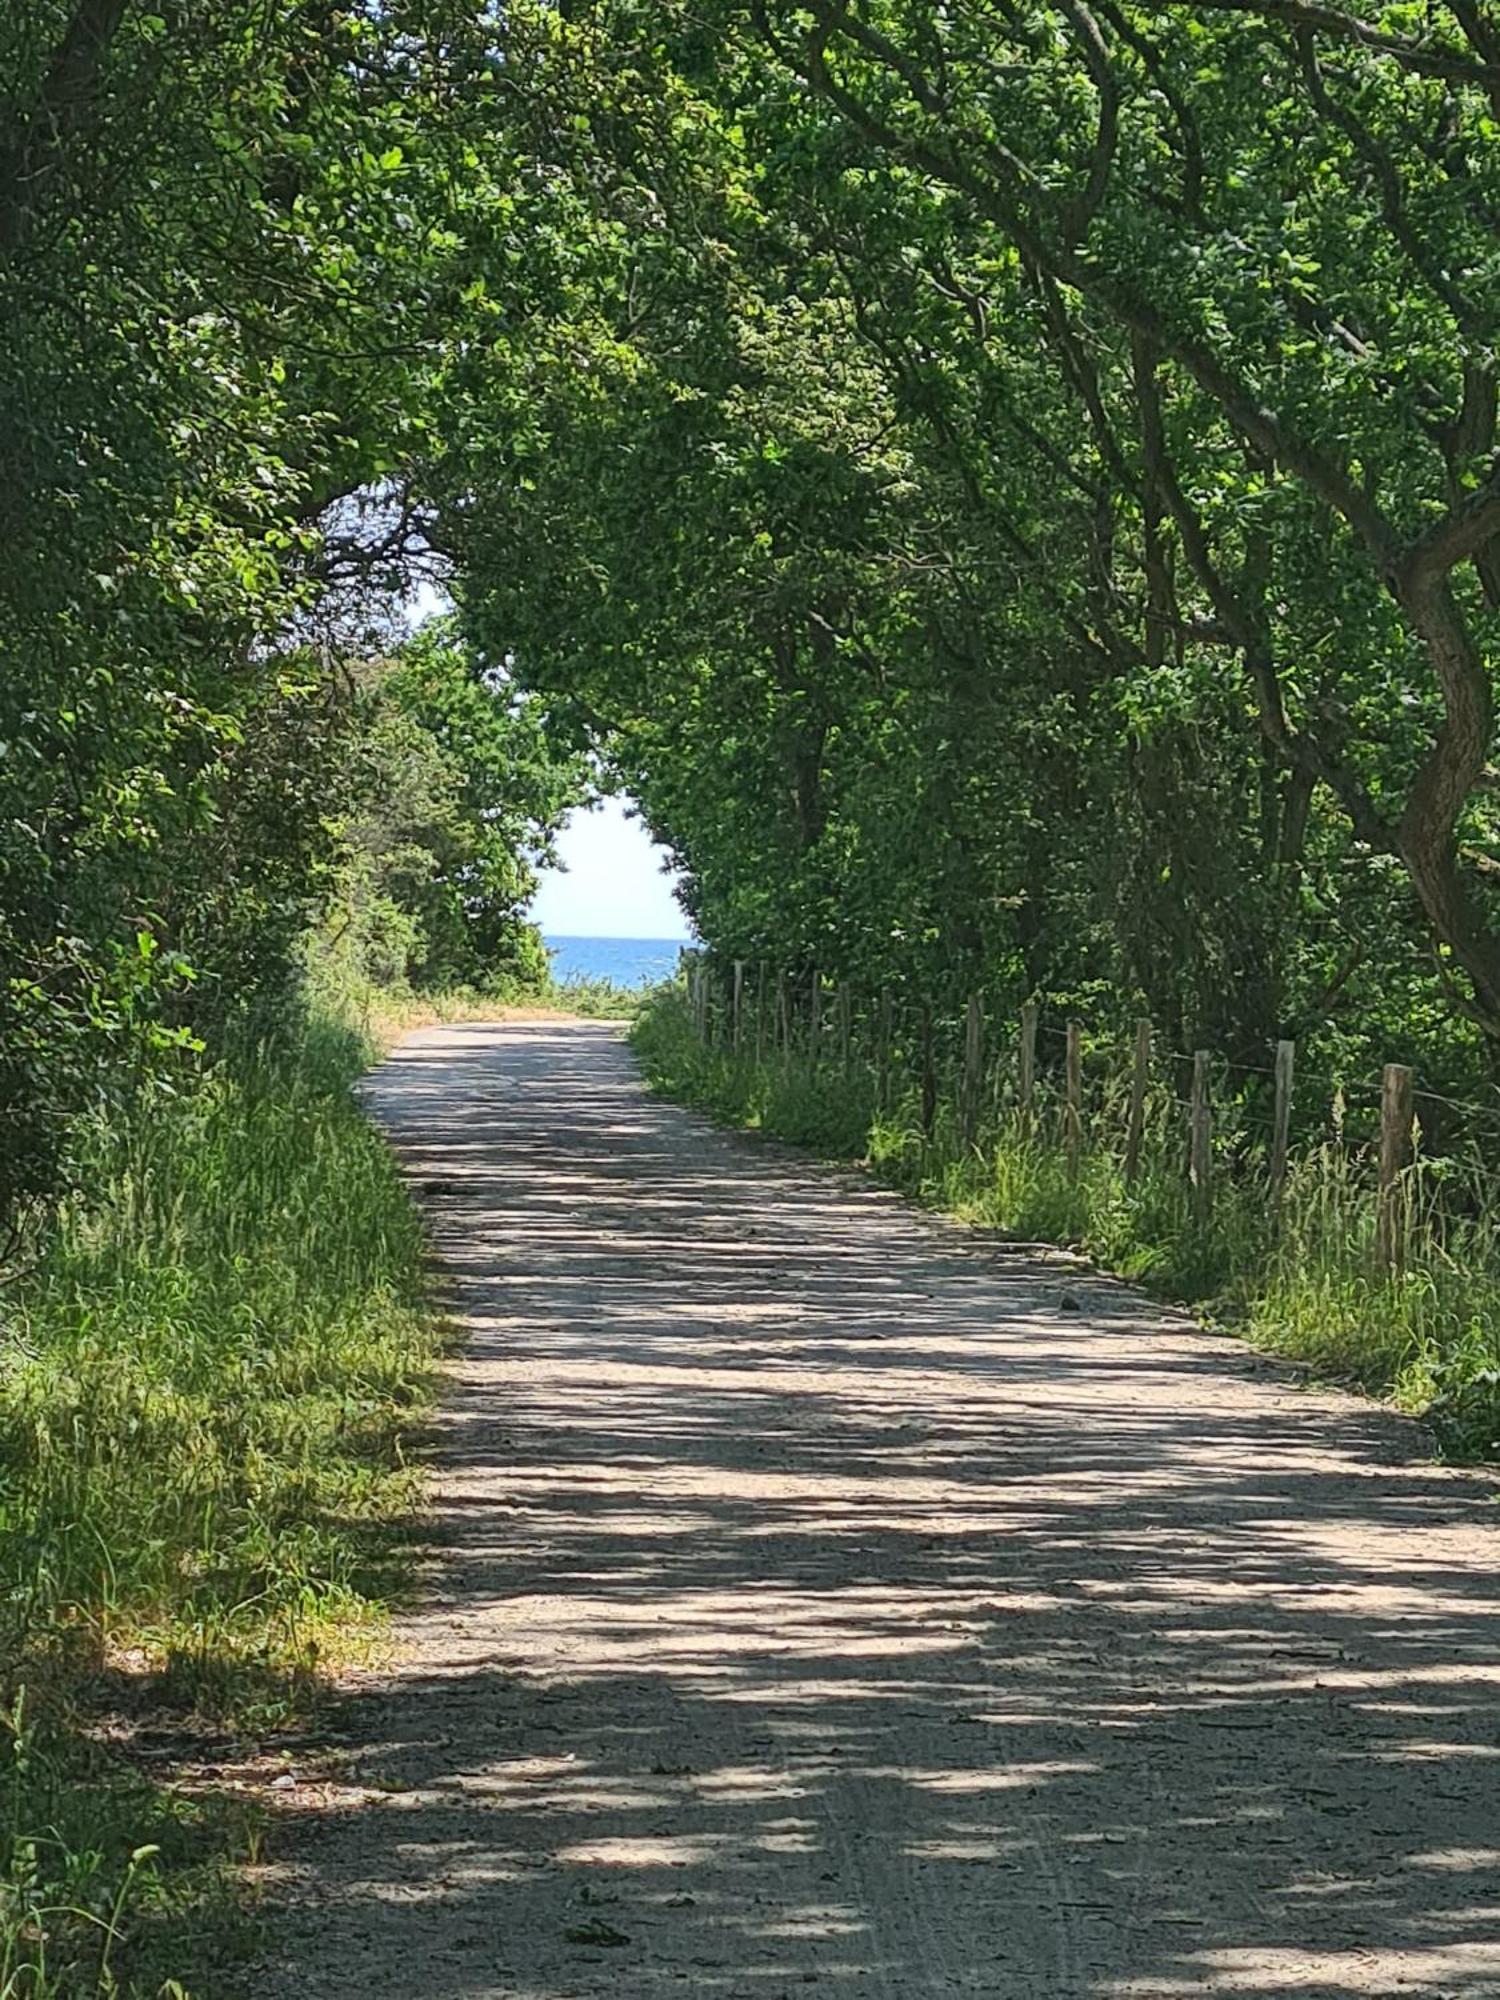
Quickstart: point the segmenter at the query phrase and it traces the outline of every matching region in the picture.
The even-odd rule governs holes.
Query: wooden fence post
[[[964,1056],[961,1089],[960,1119],[962,1144],[966,1149],[973,1146],[977,1135],[982,1085],[983,1051],[983,1006],[978,994],[970,994],[966,1006]]]
[[[837,1017],[841,1072],[846,1080],[850,1077],[852,1062],[852,991],[846,982],[838,988],[837,1003]]]
[[[811,978],[808,1033],[809,1067],[815,1072],[818,1066],[822,1029],[822,990],[823,976],[820,970],[814,970]]]
[[[789,1069],[791,1061],[792,1035],[790,1000],[786,975],[778,973],[776,999],[777,1027],[783,1071]]]
[[[1074,1018],[1067,1022],[1065,1072],[1066,1092],[1065,1115],[1065,1145],[1070,1176],[1076,1180],[1080,1171],[1083,1137],[1082,1090],[1082,1024]]]
[[[1401,1174],[1410,1161],[1413,1118],[1413,1072],[1409,1067],[1389,1063],[1383,1069],[1377,1220],[1377,1257],[1386,1276],[1399,1279],[1405,1268],[1406,1234],[1404,1226]]]
[[[1273,1212],[1279,1214],[1288,1167],[1290,1127],[1295,1067],[1295,1041],[1284,1039],[1278,1041],[1275,1062],[1274,1100],[1269,1171],[1269,1189]]]
[[[763,1064],[765,1049],[765,1015],[767,992],[767,970],[765,962],[761,960],[758,971],[755,1010],[756,1027],[755,1038],[755,1060],[758,1068]]]
[[[1037,1038],[1039,1011],[1037,1003],[1028,1001],[1021,1007],[1020,1024],[1018,1089],[1018,1104],[1023,1117],[1029,1119],[1034,1106]]]
[[[1131,1089],[1124,1162],[1124,1175],[1127,1182],[1134,1182],[1138,1175],[1149,1081],[1153,1030],[1151,1020],[1138,1019],[1136,1029]]]
[[[737,959],[733,962],[731,1015],[732,1027],[732,1045],[736,1055],[740,1052],[742,1032],[742,1016],[745,964],[743,960]]]
[[[1189,1174],[1195,1213],[1201,1221],[1207,1216],[1211,1201],[1211,1155],[1212,1121],[1209,1086],[1210,1051],[1198,1050],[1193,1055],[1192,1088],[1190,1111]]]

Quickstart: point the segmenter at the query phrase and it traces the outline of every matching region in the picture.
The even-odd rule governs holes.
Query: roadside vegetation
[[[419,1019],[492,1018],[505,1009],[625,1014],[636,997],[499,977],[493,994],[367,989],[368,1032],[335,1015],[336,995],[255,1046],[195,1056],[78,1135],[80,1184],[5,1289],[0,1374],[0,1996],[225,1994],[258,1932],[239,1870],[262,1854],[264,1802],[196,1776],[200,1766],[251,1760],[262,1788],[276,1771],[278,1736],[315,1716],[324,1672],[377,1648],[389,1608],[405,1589],[419,1479],[412,1453],[444,1332],[428,1291],[419,1219],[390,1154],[350,1089],[382,1043]]]
[[[234,1920],[235,1890],[222,1871],[256,1852],[254,1810],[152,1784],[134,1750],[137,1731],[175,1719],[190,1759],[194,1738],[253,1740],[304,1711],[322,1661],[346,1658],[377,1630],[415,1490],[402,1446],[426,1395],[439,1329],[424,1295],[420,1228],[392,1160],[349,1094],[367,1051],[350,1032],[322,1027],[197,1068],[81,1138],[90,1194],[67,1204],[36,1264],[7,1288],[0,1393],[0,1639],[7,1716],[0,1732],[0,1994],[154,1993],[168,1975],[191,1981]]]
[[[1370,1147],[1342,1130],[1328,1130],[1296,1152],[1278,1205],[1267,1196],[1265,1126],[1250,1101],[1224,1106],[1218,1149],[1232,1169],[1217,1176],[1206,1215],[1185,1176],[1185,1107],[1163,1084],[1152,1089],[1136,1174],[1124,1168],[1128,1052],[1096,1052],[1103,1076],[1090,1095],[1086,1141],[1075,1173],[1065,1143],[1061,1078],[1045,1073],[1031,1114],[1020,1111],[1007,1080],[993,1079],[972,1140],[962,1134],[951,1073],[928,1126],[919,1081],[898,1064],[885,1076],[860,1056],[847,1064],[831,1049],[814,1063],[802,1047],[787,1055],[707,1038],[681,985],[658,988],[633,1030],[632,1043],[651,1087],[725,1122],[803,1145],[826,1157],[862,1161],[886,1183],[965,1222],[1018,1239],[1071,1248],[1160,1297],[1196,1306],[1211,1320],[1328,1378],[1365,1390],[1429,1421],[1448,1450],[1462,1457],[1500,1456],[1500,1187],[1493,1167],[1476,1152],[1414,1162],[1400,1188],[1403,1271],[1387,1275],[1377,1252],[1377,1195]]]

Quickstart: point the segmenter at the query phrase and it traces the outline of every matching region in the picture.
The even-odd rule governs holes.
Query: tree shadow
[[[468,1339],[438,1426],[430,1600],[406,1628],[403,1670],[352,1690],[338,1728],[361,1747],[345,1786],[287,1828],[283,1959],[310,1995],[714,1996],[979,1994],[1061,1996],[1500,1994],[1496,1807],[1500,1665],[1491,1482],[1425,1463],[1418,1429],[1353,1398],[1305,1392],[1265,1360],[1146,1305],[1120,1286],[974,1243],[853,1177],[770,1156],[645,1097],[609,1031],[543,1024],[416,1037],[370,1090],[425,1201]]]

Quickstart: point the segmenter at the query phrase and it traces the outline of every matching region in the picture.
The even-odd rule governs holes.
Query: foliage
[[[587,1018],[633,1020],[646,1002],[648,988],[623,986],[609,979],[572,974],[559,981],[553,977],[540,996],[544,1003],[566,1013]]]
[[[143,1076],[173,1066],[185,1042],[219,1039],[284,1008],[296,971],[295,940],[321,901],[332,859],[325,820],[344,809],[351,607],[419,541],[419,527],[398,495],[387,527],[374,533],[339,503],[375,488],[416,450],[440,334],[455,321],[458,175],[474,129],[490,120],[503,71],[486,0],[403,0],[371,10],[232,0],[164,11],[110,0],[27,0],[0,19],[0,653],[0,1086],[8,1141],[0,1155],[0,1220],[15,1225],[79,1175],[74,1137],[102,1102],[126,1103]]]
[[[1405,1055],[1434,1087],[1468,1097],[1488,1079],[1500,1017],[1491,710],[1500,495],[1493,464],[1497,47],[1472,8],[1417,26],[1396,7],[1368,23],[1291,0],[1189,11],[1056,0],[1027,12],[874,4],[547,7],[425,0],[354,12],[217,0],[185,22],[100,0],[39,0],[0,29],[1,429],[11,553],[0,581],[0,725],[8,808],[0,841],[0,1078],[11,1122],[0,1203],[13,1216],[66,1181],[78,1120],[174,1054],[286,1005],[297,933],[339,894],[350,966],[433,986],[537,972],[517,911],[570,754],[597,754],[682,864],[698,930],[722,953],[907,991],[940,1012],[972,990],[1077,1005],[1251,1062],[1286,1032],[1330,1070]],[[462,627],[396,671],[368,669],[370,606],[434,557],[447,564]]]
[[[159,1799],[119,1756],[79,1732],[91,1706],[142,1698],[254,1728],[296,1709],[323,1654],[349,1648],[394,1584],[394,1541],[413,1494],[400,1443],[423,1396],[434,1349],[433,1318],[423,1305],[419,1225],[392,1161],[348,1093],[365,1051],[345,1032],[315,1028],[300,1047],[270,1048],[203,1070],[190,1092],[94,1135],[88,1163],[97,1203],[70,1209],[49,1255],[11,1297],[0,1387],[0,1674],[10,1724],[0,1744],[0,1958],[16,1994],[107,1991],[99,1917],[117,1907],[114,1970],[124,1992],[152,1992],[189,1947],[171,1927],[159,1942],[154,1911],[188,1913],[202,1894],[224,1906],[209,1863],[247,1833],[218,1808]],[[153,1843],[161,1853],[132,1862],[133,1850]]]
[[[376,990],[423,993],[478,988],[505,995],[537,993],[550,979],[545,952],[525,911],[563,815],[588,789],[584,760],[559,750],[550,738],[540,702],[514,693],[502,669],[486,667],[460,640],[449,621],[430,621],[389,659],[368,665],[360,693],[355,806],[336,830],[341,858],[327,911],[311,949],[315,989],[327,998]]]
[[[424,1357],[410,1213],[338,1087],[348,1055],[288,1056],[306,976],[357,1018],[378,995],[544,995],[545,963],[523,908],[561,811],[597,784],[624,783],[685,872],[687,907],[714,952],[801,990],[826,973],[866,1014],[893,995],[907,1080],[875,1102],[868,1076],[698,1050],[666,1001],[648,1008],[637,1046],[672,1089],[881,1170],[993,1224],[1068,1240],[1167,1290],[1226,1302],[1258,1335],[1429,1409],[1476,1446],[1496,1431],[1494,1188],[1436,1098],[1410,1191],[1423,1249],[1400,1287],[1370,1278],[1366,1177],[1313,1126],[1274,1241],[1255,1193],[1255,1084],[1235,1095],[1223,1196],[1208,1227],[1184,1205],[1168,1097],[1137,1183],[1101,1148],[1074,1180],[1050,1143],[997,1123],[979,1154],[957,1147],[918,1044],[950,1044],[966,997],[1079,1011],[1109,1040],[1143,1009],[1174,1048],[1208,1047],[1251,1075],[1283,1034],[1329,1090],[1399,1057],[1436,1093],[1490,1103],[1500,1031],[1500,836],[1492,748],[1499,574],[1500,38],[1480,7],[1217,0],[1191,8],[1081,0],[934,8],[920,0],[389,1],[351,9],[292,0],[26,0],[0,18],[0,1277],[22,1269],[0,1351],[0,1555],[9,1682],[42,1689],[10,1714],[0,1993],[71,1981],[134,1977],[96,1919],[174,1870],[173,1810],[156,1800],[106,1815],[96,1854],[61,1792],[90,1762],[52,1693],[134,1644],[194,1699],[282,1701],[327,1625],[358,1609],[370,1537],[403,1492],[384,1455]],[[403,640],[399,602],[436,565],[455,594],[457,618]],[[37,1923],[38,1898],[90,1914]]]
[[[472,631],[597,733],[680,863],[699,930],[721,954],[906,991],[943,1010],[973,990],[1153,1016],[1171,1040],[1254,1062],[1288,1032],[1329,1068],[1407,1056],[1434,1086],[1471,1095],[1487,1079],[1500,1011],[1490,719],[1496,536],[1493,203],[1496,54],[1466,11],[1416,32],[1399,9],[1356,31],[1337,11],[1296,6],[933,11],[915,4],[652,8],[513,12],[518,61],[539,106],[523,130],[545,169],[530,197],[540,249],[526,342],[468,350],[449,372],[428,488]]]

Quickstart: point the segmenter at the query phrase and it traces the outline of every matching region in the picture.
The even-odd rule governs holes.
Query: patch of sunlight
[[[896,1777],[920,1790],[949,1794],[968,1794],[1029,1787],[1048,1778],[1076,1775],[1097,1775],[1102,1767],[1094,1761],[1052,1761],[1009,1765],[1003,1769],[946,1771],[913,1771],[894,1768],[869,1775]]]
[[[593,1839],[555,1850],[554,1858],[559,1864],[631,1868],[648,1867],[674,1868],[711,1860],[726,1847],[737,1842],[730,1835],[640,1835]]]
[[[1148,1979],[1114,1981],[1097,1990],[1118,1996],[1136,1996],[1136,2000],[1172,2000],[1172,1996],[1239,1993],[1252,1995],[1309,1993],[1319,1995],[1369,1993],[1373,1954],[1366,1950],[1302,1953],[1265,1947],[1215,1950],[1183,1954],[1180,1977],[1153,1970]],[[1483,1979],[1485,1986],[1473,1985],[1471,1991],[1493,1990],[1494,1953],[1492,1945],[1457,1941],[1439,1948],[1381,1952],[1378,1963],[1385,1990],[1448,1996],[1455,1991],[1456,1982]]]

